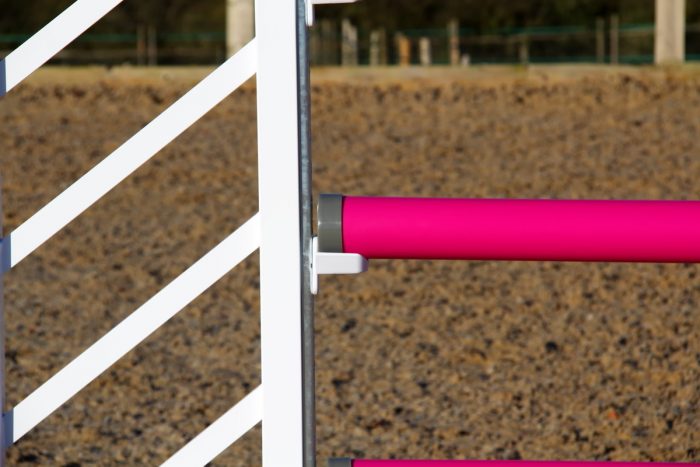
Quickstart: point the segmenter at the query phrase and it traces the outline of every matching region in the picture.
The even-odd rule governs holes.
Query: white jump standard
[[[3,414],[0,466],[4,465],[4,451],[251,254],[260,248],[261,385],[227,411],[164,463],[167,467],[192,467],[206,464],[261,421],[263,467],[316,467],[313,296],[317,291],[319,274],[354,274],[367,270],[369,258],[434,258],[453,259],[625,261],[700,261],[700,202],[644,201],[464,200],[320,196],[318,237],[312,236],[312,217],[308,43],[307,26],[313,22],[313,4],[338,3],[342,0],[255,0],[255,38],[127,141],[1,241],[2,273],[6,273],[133,172],[252,76],[257,77],[257,104],[259,212],[13,408]],[[78,0],[0,62],[0,96],[8,92],[122,1],[118,0]],[[507,462],[366,460],[330,459],[331,467],[515,467]],[[517,467],[561,467],[562,463],[519,462]],[[4,400],[4,361],[0,355],[0,399]],[[570,467],[593,467],[585,463],[566,463]],[[5,327],[0,307],[0,331]],[[616,467],[631,467],[632,463],[620,463]]]

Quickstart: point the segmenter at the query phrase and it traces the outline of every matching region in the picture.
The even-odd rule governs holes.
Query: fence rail
[[[536,27],[500,28],[488,31],[478,31],[468,28],[456,28],[456,41],[460,58],[468,56],[470,64],[567,63],[609,63],[613,58],[609,20],[599,25],[541,26]],[[85,33],[77,37],[71,46],[55,54],[52,63],[65,64],[217,64],[225,61],[225,35],[223,31],[178,32],[148,31],[140,26],[137,31],[130,33]],[[382,64],[397,65],[402,61],[397,37],[405,37],[409,44],[409,63],[421,64],[420,41],[429,43],[430,64],[445,65],[453,63],[450,56],[450,27],[442,28],[409,29],[394,31],[357,29],[356,52],[358,65]],[[349,40],[342,32],[340,23],[322,19],[310,29],[311,65],[350,65],[343,60],[343,44]],[[618,62],[633,64],[653,63],[654,25],[649,23],[618,25],[617,36]],[[686,61],[697,61],[700,54],[700,24],[687,24],[686,29]],[[0,34],[0,48],[18,45],[32,36],[27,34]],[[383,50],[373,51],[376,46]]]

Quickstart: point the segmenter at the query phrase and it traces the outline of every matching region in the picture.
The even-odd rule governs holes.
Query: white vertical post
[[[302,311],[304,296],[302,274],[302,253],[300,177],[300,141],[297,54],[297,0],[256,0],[255,12],[258,53],[257,92],[259,206],[261,225],[260,270],[261,320],[261,364],[263,395],[262,449],[264,467],[300,467],[304,464],[303,433],[302,346]]]
[[[682,63],[685,58],[685,0],[656,0],[655,17],[655,64],[674,63]]]

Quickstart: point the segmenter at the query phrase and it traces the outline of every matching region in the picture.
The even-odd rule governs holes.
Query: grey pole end
[[[328,467],[352,467],[353,461],[352,463],[352,459],[348,458],[332,458],[328,460]]]
[[[318,248],[320,252],[339,253],[343,253],[342,221],[343,196],[338,194],[321,194],[319,198],[318,209]]]

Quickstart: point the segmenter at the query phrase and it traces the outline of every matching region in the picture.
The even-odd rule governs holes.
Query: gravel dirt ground
[[[320,466],[330,456],[504,459],[587,459],[700,461],[700,269],[694,265],[407,261],[373,261],[369,272],[356,277],[324,277],[316,304],[318,440]],[[557,67],[521,69],[316,71],[313,77],[313,151],[315,192],[414,196],[700,199],[700,75],[695,68],[673,69]],[[257,211],[255,83],[248,83],[9,273],[5,279],[7,398],[11,408]],[[10,465],[153,465],[161,462],[259,383],[259,345],[257,255],[253,255],[9,450]],[[206,70],[48,69],[0,100],[0,153],[5,231],[11,231],[186,91]],[[258,427],[216,459],[213,465],[259,466],[260,432]]]

